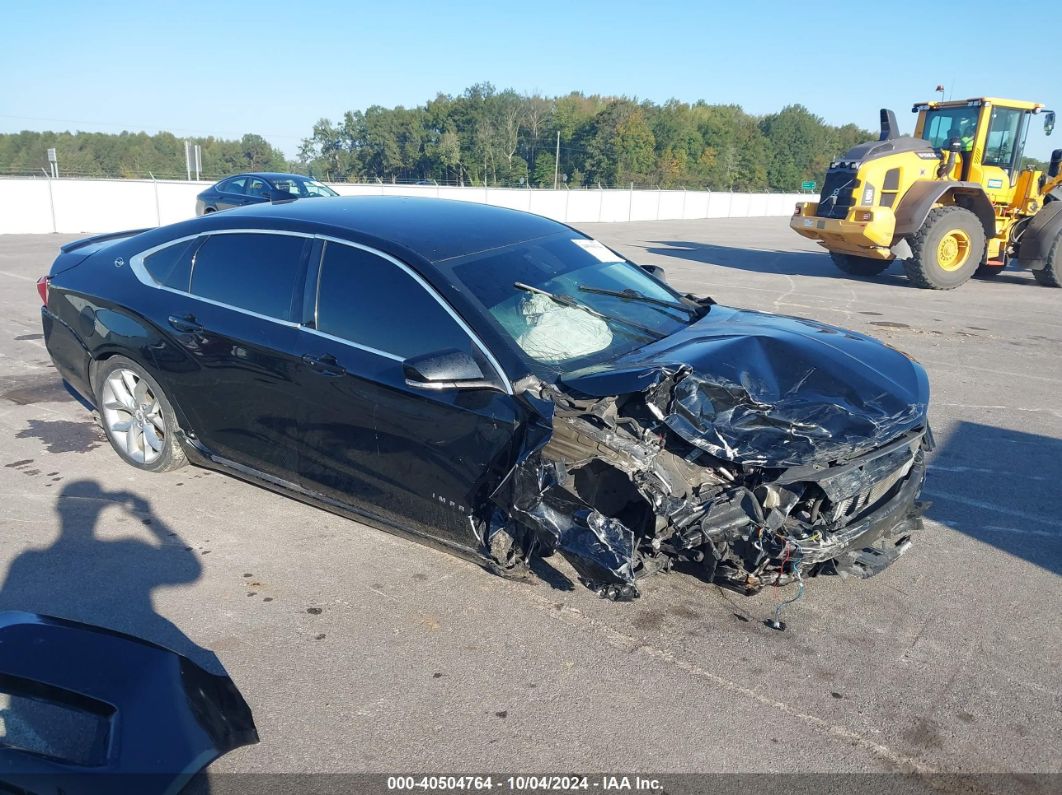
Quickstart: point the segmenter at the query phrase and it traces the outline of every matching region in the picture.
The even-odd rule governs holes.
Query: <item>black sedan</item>
[[[222,210],[247,205],[304,198],[337,197],[337,193],[327,186],[309,177],[294,174],[267,172],[255,172],[236,175],[220,181],[196,196],[196,215],[200,216]]]
[[[398,197],[359,198],[258,205],[147,231],[91,238],[66,245],[40,286],[46,345],[62,377],[95,407],[114,451],[131,466],[161,472],[194,462],[473,558],[499,574],[523,574],[536,556],[563,555],[584,583],[611,599],[636,597],[638,578],[676,565],[747,592],[828,572],[870,577],[902,554],[921,525],[919,495],[925,475],[924,453],[932,444],[927,421],[928,384],[924,370],[907,356],[868,337],[808,320],[726,307],[670,289],[653,267],[638,267],[573,228],[527,213],[469,203]]]

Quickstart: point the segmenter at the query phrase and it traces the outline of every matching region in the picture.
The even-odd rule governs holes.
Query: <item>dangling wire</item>
[[[793,560],[792,566],[794,574],[798,582],[798,590],[795,596],[777,605],[773,615],[773,619],[766,622],[769,627],[780,630],[785,630],[785,623],[781,621],[781,614],[786,607],[800,600],[804,596],[805,585],[800,568],[800,561],[802,557],[799,545],[793,544],[795,554]],[[789,559],[790,543],[787,538],[786,543],[785,557],[783,560],[783,569],[785,561]]]

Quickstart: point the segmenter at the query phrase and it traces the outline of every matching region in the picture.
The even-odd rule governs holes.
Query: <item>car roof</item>
[[[354,196],[245,206],[214,215],[215,224],[225,218],[231,227],[252,219],[260,223],[281,222],[286,226],[291,222],[298,222],[355,238],[362,237],[389,242],[432,262],[439,262],[564,232],[582,237],[564,224],[530,213],[466,201],[400,196]]]
[[[238,177],[253,176],[267,179],[292,178],[311,180],[315,179],[304,175],[280,172],[266,172],[243,172],[228,176],[218,181],[221,182]]]

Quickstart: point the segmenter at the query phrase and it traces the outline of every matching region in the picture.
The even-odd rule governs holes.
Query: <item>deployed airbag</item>
[[[559,305],[545,295],[534,294],[521,301],[520,308],[528,329],[516,339],[525,353],[538,361],[546,363],[557,363],[586,356],[605,349],[612,343],[612,333],[605,321],[583,310]]]

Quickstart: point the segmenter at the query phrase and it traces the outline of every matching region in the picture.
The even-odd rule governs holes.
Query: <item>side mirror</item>
[[[268,197],[269,201],[275,203],[295,200],[297,197],[287,191],[276,189],[271,189],[268,193]]]
[[[1051,135],[1055,125],[1056,115],[1054,111],[1046,111],[1044,118],[1043,129],[1045,135]]]
[[[666,272],[662,267],[655,265],[642,264],[642,265],[637,266],[661,282],[666,282]]]
[[[478,363],[466,352],[451,349],[405,359],[403,369],[406,384],[411,387],[429,390],[494,390],[501,391],[497,383],[487,379]]]

